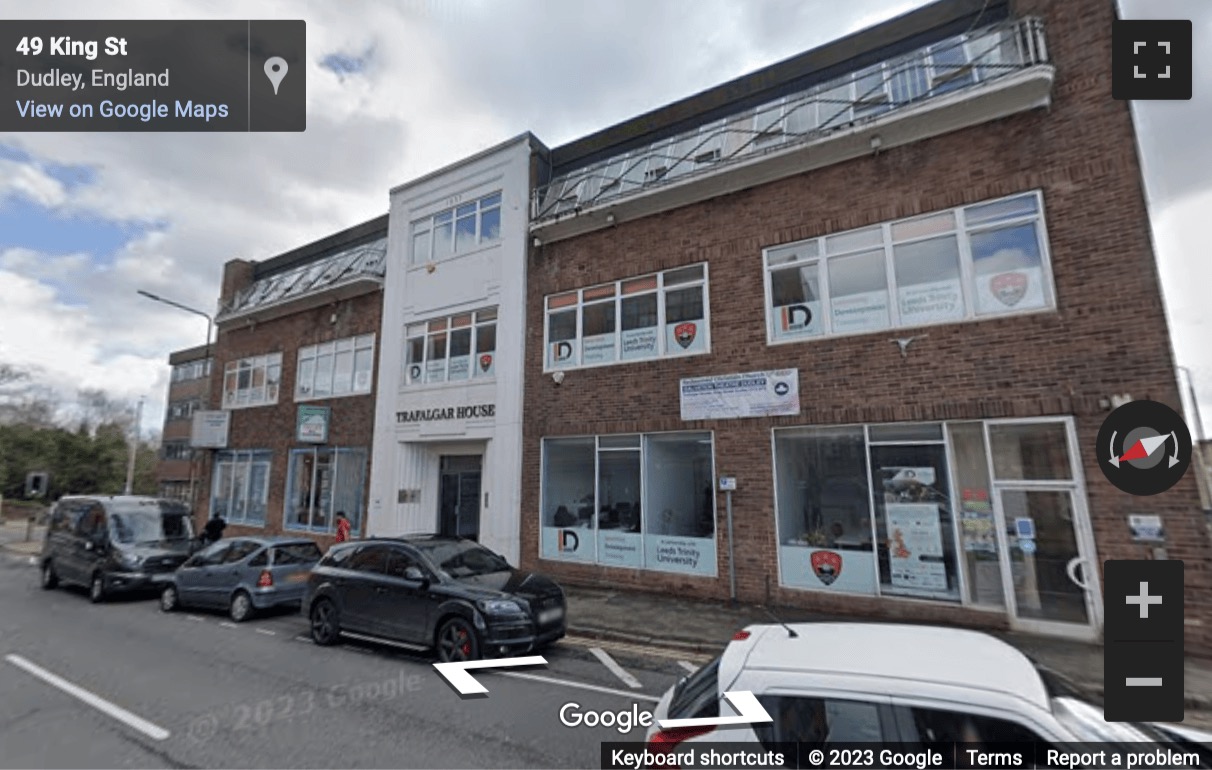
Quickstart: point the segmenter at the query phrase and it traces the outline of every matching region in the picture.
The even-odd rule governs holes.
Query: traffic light
[[[32,472],[27,475],[25,490],[25,497],[30,498],[39,498],[46,496],[49,483],[49,474],[45,472]]]

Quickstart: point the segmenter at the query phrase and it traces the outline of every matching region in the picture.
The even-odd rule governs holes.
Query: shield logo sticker
[[[697,327],[695,323],[688,322],[677,325],[674,330],[675,338],[679,345],[685,349],[691,345],[696,337]]]
[[[1022,300],[1026,293],[1029,282],[1028,276],[1020,272],[1014,272],[994,276],[990,282],[990,289],[996,299],[1008,307],[1012,307]]]
[[[487,372],[492,364],[493,358],[491,354],[484,354],[479,357],[480,368],[483,372]]]
[[[840,554],[835,552],[822,550],[814,552],[810,557],[810,563],[814,574],[826,586],[831,585],[840,575],[842,568],[842,558]]]

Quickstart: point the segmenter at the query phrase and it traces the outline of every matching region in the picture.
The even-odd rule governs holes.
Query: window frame
[[[629,276],[613,281],[545,295],[543,301],[543,373],[642,363],[711,354],[712,350],[710,293],[710,265],[704,261],[671,268],[658,272]],[[671,350],[667,340],[667,299],[669,294],[695,287],[701,289],[702,314],[701,323],[705,337],[704,348],[700,350],[682,352]],[[623,303],[625,299],[644,297],[655,294],[657,302],[656,316],[657,354],[647,357],[623,358],[622,336],[624,321]],[[584,326],[584,312],[586,307],[599,307],[612,301],[614,305],[614,355],[613,360],[583,364]],[[552,343],[550,321],[553,314],[575,311],[576,331],[568,341],[573,347],[573,363],[554,367],[549,361],[549,348]],[[691,268],[701,268],[703,275],[699,278],[666,285],[666,277]],[[656,280],[654,288],[625,293],[624,286],[650,279]],[[608,287],[613,288],[613,299],[592,297],[586,300],[586,294],[604,290]],[[553,307],[551,301],[575,295],[575,301]]]
[[[268,516],[268,499],[272,476],[273,452],[267,449],[234,449],[219,451],[216,455],[212,472],[208,504],[210,517],[214,517],[217,503],[220,499],[216,492],[224,467],[229,467],[228,488],[224,518],[228,523],[261,528],[266,527]],[[251,497],[253,472],[258,469],[264,471],[264,481],[259,501]],[[241,494],[237,496],[235,488],[236,467],[243,465],[244,473]],[[260,505],[262,516],[260,520],[249,517],[250,502]],[[244,502],[244,514],[241,518],[233,515],[241,498]]]
[[[300,402],[369,395],[373,392],[375,362],[374,357],[377,332],[368,332],[299,348],[296,357],[296,370],[294,400]],[[351,357],[348,390],[338,393],[335,388],[337,377],[336,361],[338,356],[348,352]],[[331,358],[332,364],[329,370],[331,379],[329,392],[318,395],[315,390],[316,377],[320,370],[318,365],[321,357]],[[357,366],[358,354],[365,351],[370,351],[370,369],[366,385],[361,389],[357,388],[358,371]],[[308,393],[303,392],[304,385],[303,368],[306,363],[310,364],[310,389]],[[342,344],[349,344],[348,349],[342,349]]]
[[[474,252],[484,246],[501,242],[504,206],[502,190],[496,190],[466,202],[461,201],[413,221],[409,224],[408,255],[408,269],[423,268],[430,264]],[[459,217],[458,210],[475,205],[474,218],[475,226],[473,243],[465,248],[459,249],[457,234],[459,221],[469,216]],[[440,227],[450,226],[451,232],[449,251],[439,255],[435,253],[435,236]],[[496,238],[486,238],[484,232],[484,216],[493,212],[498,214]],[[425,255],[417,254],[417,236],[425,236],[426,251]]]
[[[276,405],[281,397],[283,355],[280,351],[254,356],[249,356],[226,362],[224,369],[224,376],[222,384],[222,409],[231,410]],[[248,372],[249,385],[240,388],[240,375]],[[235,387],[230,396],[227,386],[229,378],[235,376]],[[277,380],[271,383],[269,377],[270,371],[277,367]],[[253,394],[260,390],[260,400],[253,400]],[[271,384],[274,386],[272,400],[268,395]],[[260,375],[260,385],[255,384],[258,372]]]
[[[420,319],[405,325],[399,389],[412,389],[492,381],[496,377],[497,333],[500,321],[498,306],[492,306],[430,319]],[[453,334],[470,329],[469,368],[467,376],[451,380],[451,341]],[[434,341],[442,338],[444,363],[441,378],[429,380],[430,356]],[[493,328],[492,350],[480,350],[482,329]],[[412,362],[409,358],[411,344],[421,340],[421,359]],[[480,361],[483,354],[492,356],[488,371],[481,371]],[[420,366],[420,373],[415,379],[410,371],[411,366]],[[460,322],[466,317],[471,319],[465,323]]]
[[[977,201],[962,206],[939,210],[803,240],[773,245],[761,250],[764,291],[766,336],[769,346],[801,343],[953,324],[963,324],[998,318],[1058,312],[1058,302],[1043,191],[1035,189],[995,198]],[[981,312],[977,307],[977,277],[972,245],[972,237],[989,232],[1027,225],[1033,224],[1043,280],[1044,306],[1018,310],[1012,307],[996,312]],[[948,237],[955,238],[959,261],[957,279],[960,283],[962,316],[951,320],[902,322],[896,271],[896,248]],[[862,330],[837,332],[833,330],[833,298],[830,282],[830,262],[883,250],[888,321],[886,326]],[[785,270],[814,267],[817,272],[822,319],[820,333],[776,337],[778,314],[774,305],[773,274]],[[1033,198],[1037,211],[969,225],[966,216],[968,211],[977,207],[1028,197]],[[892,229],[898,225],[950,213],[954,219],[953,229],[893,240]],[[881,246],[850,247],[832,252],[827,247],[827,240],[878,228],[882,239]],[[815,244],[815,255],[774,265],[770,263],[771,254],[802,244]]]
[[[334,534],[336,530],[336,511],[344,511],[351,525],[351,535],[357,535],[361,533],[366,511],[366,486],[369,474],[370,452],[364,447],[316,446],[308,448],[291,448],[288,452],[282,526],[284,531],[305,533]],[[356,506],[351,509],[337,504],[337,483],[342,477],[339,472],[342,465],[352,462],[360,466],[360,478],[355,494]],[[312,457],[311,476],[307,483],[308,494],[307,524],[299,524],[295,518],[294,496],[298,474],[304,466],[300,459],[305,456]],[[319,494],[317,487],[321,457],[331,476],[327,511],[318,502]],[[314,523],[318,515],[323,517],[327,524],[319,525]]]

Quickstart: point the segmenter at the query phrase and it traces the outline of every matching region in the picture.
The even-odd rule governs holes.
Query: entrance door
[[[1093,537],[1079,484],[1075,438],[1068,420],[1032,422],[996,422],[988,425],[996,514],[1001,544],[1003,581],[1014,627],[1021,630],[1094,640],[1101,621],[1100,591],[1095,567]]]
[[[477,455],[463,455],[447,456],[440,457],[439,533],[443,535],[464,537],[473,540],[478,540],[479,530],[482,465],[482,457]]]

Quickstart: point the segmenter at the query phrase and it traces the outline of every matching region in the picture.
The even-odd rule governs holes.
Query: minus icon
[[[1126,686],[1131,687],[1159,687],[1163,686],[1163,681],[1162,677],[1150,678],[1139,677],[1135,678],[1130,677],[1126,679]]]

